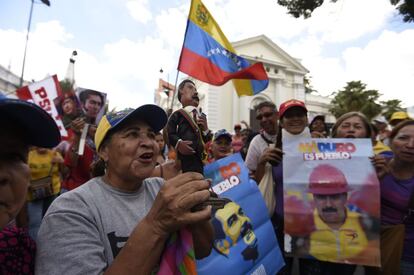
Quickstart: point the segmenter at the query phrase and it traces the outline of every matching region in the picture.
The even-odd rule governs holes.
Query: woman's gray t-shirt
[[[98,177],[92,179],[83,185],[58,197],[49,208],[42,222],[37,239],[36,274],[95,274],[101,274],[112,262],[127,240],[134,228],[148,213],[156,196],[164,182],[162,178],[152,178],[145,180],[139,190],[134,192],[127,192],[121,191],[103,182],[102,178]]]

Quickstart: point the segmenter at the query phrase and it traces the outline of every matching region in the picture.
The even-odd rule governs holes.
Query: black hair
[[[379,131],[378,127],[373,123],[370,123],[370,125],[372,129],[373,133],[375,136],[378,135]]]
[[[84,104],[86,103],[86,101],[90,95],[95,95],[100,97],[103,106],[105,104],[104,100],[104,96],[99,92],[94,90],[88,89],[86,90],[84,90],[79,93],[79,97],[80,101]]]
[[[104,160],[101,158],[99,158],[99,159],[93,162],[91,166],[91,171],[92,177],[97,177],[105,175],[106,164]]]
[[[390,141],[392,142],[392,141],[402,128],[406,127],[407,126],[414,125],[414,120],[408,119],[410,120],[405,120],[397,124],[392,130],[389,137]]]
[[[257,111],[264,107],[268,107],[272,109],[273,109],[274,112],[277,112],[277,108],[275,104],[273,102],[269,101],[265,101],[260,103],[255,107],[256,112]]]
[[[322,115],[318,115],[314,117],[308,127],[309,127],[309,128],[312,133],[312,128],[314,123],[319,120],[320,121],[322,121],[324,126],[324,130],[327,136],[328,134],[329,136],[329,128],[326,122],[325,121],[325,117]]]
[[[181,91],[184,87],[186,83],[190,83],[194,85],[195,87],[195,83],[192,80],[188,79],[183,80],[179,85],[178,88],[177,97],[180,103],[181,101]]]

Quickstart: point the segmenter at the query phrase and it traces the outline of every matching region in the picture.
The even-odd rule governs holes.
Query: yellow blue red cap
[[[97,151],[99,151],[99,148],[109,131],[113,131],[121,125],[127,120],[134,119],[141,120],[145,122],[156,132],[160,131],[165,125],[167,121],[167,116],[164,110],[158,106],[153,104],[148,104],[140,106],[136,109],[131,108],[116,112],[109,113],[104,116],[99,123],[94,138]]]

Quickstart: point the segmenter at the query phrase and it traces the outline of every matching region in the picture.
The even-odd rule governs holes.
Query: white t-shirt
[[[248,168],[251,172],[256,171],[259,160],[263,152],[268,146],[267,142],[264,140],[260,134],[259,134],[254,137],[249,146],[249,148],[246,156],[245,163]],[[274,142],[272,143],[276,143],[276,135],[270,135],[265,132],[263,134],[268,140]]]

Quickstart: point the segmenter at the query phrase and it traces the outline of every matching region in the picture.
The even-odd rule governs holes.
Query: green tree
[[[312,13],[315,9],[319,7],[323,4],[324,0],[277,0],[278,4],[287,8],[288,10],[288,14],[290,14],[296,18],[303,16],[305,19],[311,17]],[[395,6],[398,11],[402,17],[403,21],[407,23],[414,22],[414,0],[390,0],[390,3]],[[332,2],[337,2],[337,0],[329,0]]]
[[[315,92],[318,93],[318,91],[314,89],[312,85],[311,80],[312,77],[310,76],[305,75],[304,78],[304,83],[305,93],[308,94]]]
[[[66,80],[59,81],[60,87],[63,93],[68,93],[73,92],[73,86],[72,82],[69,82],[71,81],[64,79]]]
[[[391,99],[393,100],[381,101],[380,103],[382,106],[382,115],[388,120],[390,119],[391,115],[395,112],[400,111],[404,111],[404,108],[402,108],[401,103],[402,103],[401,100],[395,99]]]
[[[382,109],[380,104],[377,103],[379,98],[381,94],[376,90],[366,90],[366,85],[360,81],[352,81],[347,83],[347,84],[343,89],[333,93],[334,98],[331,102],[332,106],[329,111],[337,118],[344,114],[348,112],[354,111],[358,111],[366,115],[369,120],[380,114]]]

